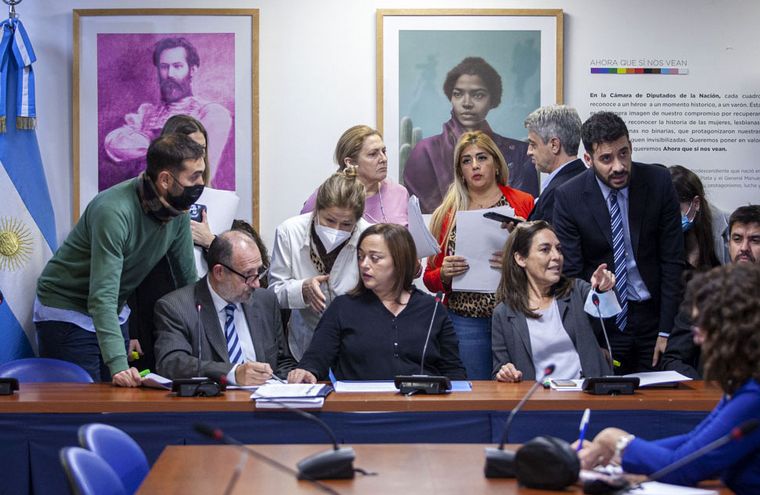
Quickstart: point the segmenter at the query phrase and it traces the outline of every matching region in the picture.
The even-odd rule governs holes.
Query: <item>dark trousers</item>
[[[628,312],[626,329],[622,332],[617,329],[613,318],[605,321],[607,325],[608,333],[614,359],[620,362],[621,366],[615,369],[615,374],[619,375],[647,371],[654,371],[652,360],[654,348],[659,331],[659,311],[656,304],[651,300],[640,302],[628,301]]]
[[[43,321],[35,323],[40,357],[57,359],[75,363],[87,371],[95,382],[111,382],[111,373],[103,361],[96,334],[71,323],[59,321]],[[129,340],[127,324],[120,326],[125,342],[125,352],[128,348]]]

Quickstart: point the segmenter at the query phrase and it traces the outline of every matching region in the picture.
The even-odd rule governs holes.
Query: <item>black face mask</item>
[[[202,184],[190,186],[182,186],[176,178],[172,175],[176,185],[182,188],[181,194],[175,195],[169,192],[166,199],[169,204],[174,208],[182,211],[189,210],[190,206],[194,204],[202,194],[205,186]]]

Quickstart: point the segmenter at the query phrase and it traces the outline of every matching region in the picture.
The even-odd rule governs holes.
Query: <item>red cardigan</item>
[[[450,211],[444,218],[438,238],[439,244],[441,251],[434,259],[432,264],[428,262],[423,276],[423,280],[426,287],[432,292],[444,292],[448,294],[451,290],[450,287],[445,287],[441,279],[440,273],[442,261],[446,254],[444,250],[444,236],[451,218]],[[528,218],[534,206],[534,200],[533,196],[525,192],[506,186],[499,186],[504,197],[512,208],[515,210],[515,214],[526,219]]]

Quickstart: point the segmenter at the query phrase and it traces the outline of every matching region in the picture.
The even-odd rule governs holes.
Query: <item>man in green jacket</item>
[[[187,211],[203,192],[204,148],[185,135],[170,134],[154,140],[148,149],[146,170],[136,178],[118,184],[98,194],[89,204],[76,225],[60,248],[47,264],[38,281],[34,313],[40,356],[71,361],[81,366],[97,381],[113,381],[114,385],[131,387],[140,385],[140,375],[134,367],[129,367],[127,358],[128,334],[126,322],[129,312],[126,302],[127,298],[163,256],[167,256],[179,287],[195,282],[197,276],[193,256],[193,245]]]

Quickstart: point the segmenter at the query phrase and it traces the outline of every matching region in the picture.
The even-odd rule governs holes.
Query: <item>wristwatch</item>
[[[632,440],[636,438],[635,435],[630,434],[628,435],[622,436],[618,438],[615,444],[615,450],[613,458],[622,462],[622,455],[625,450]]]

